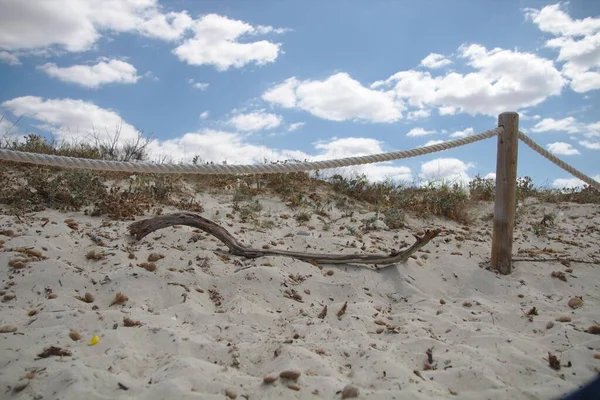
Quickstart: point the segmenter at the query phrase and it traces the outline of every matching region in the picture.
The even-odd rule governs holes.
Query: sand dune
[[[128,222],[50,210],[15,217],[5,208],[0,218],[0,275],[3,301],[0,305],[0,379],[2,398],[121,399],[325,398],[330,399],[352,396],[373,399],[551,399],[572,390],[593,378],[600,367],[600,336],[588,328],[600,324],[600,205],[542,204],[531,198],[520,207],[514,247],[516,258],[559,257],[595,262],[518,261],[511,276],[499,276],[479,265],[489,259],[492,203],[482,203],[472,211],[476,221],[468,227],[444,219],[407,217],[405,229],[387,229],[383,221],[376,221],[376,229],[361,233],[361,220],[375,216],[356,206],[353,218],[334,208],[329,218],[312,215],[309,221],[299,225],[289,208],[277,199],[257,197],[263,208],[258,214],[259,224],[228,217],[231,210],[231,195],[203,194],[198,197],[205,207],[205,215],[251,246],[326,253],[385,252],[402,240],[412,244],[413,235],[425,229],[441,227],[444,231],[406,263],[376,271],[360,265],[322,266],[282,257],[264,257],[252,260],[223,255],[224,245],[208,235],[186,227],[166,228],[138,242],[127,235]],[[531,227],[546,214],[555,216],[538,236]],[[549,352],[560,360],[560,370],[551,368],[548,361]],[[297,379],[278,378],[283,371],[300,373]],[[111,306],[119,292],[128,299]],[[55,355],[38,356],[55,345]],[[274,383],[263,383],[266,376],[273,376]],[[89,346],[95,334],[99,341]]]

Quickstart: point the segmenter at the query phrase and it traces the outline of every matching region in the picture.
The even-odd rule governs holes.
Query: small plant
[[[304,211],[302,211],[297,214],[296,213],[295,219],[299,222],[306,222],[310,221],[311,217],[311,216],[308,212]]]

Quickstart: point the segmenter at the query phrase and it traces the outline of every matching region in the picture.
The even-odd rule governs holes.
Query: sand
[[[10,399],[260,399],[335,399],[355,395],[370,399],[551,399],[575,389],[596,376],[600,367],[600,336],[586,331],[600,322],[600,205],[542,204],[530,198],[520,206],[513,253],[520,258],[558,256],[595,262],[518,261],[511,276],[500,276],[482,267],[490,255],[492,203],[482,203],[471,211],[475,221],[468,227],[445,219],[407,217],[405,228],[391,230],[379,219],[371,231],[361,233],[362,220],[377,216],[355,205],[353,218],[333,206],[329,218],[314,215],[302,225],[293,218],[294,211],[275,198],[257,197],[263,209],[256,214],[260,224],[230,218],[232,195],[200,194],[207,216],[250,246],[328,253],[383,252],[403,241],[412,243],[416,234],[430,228],[443,228],[443,233],[405,263],[377,271],[359,265],[321,266],[282,257],[265,257],[252,260],[223,255],[224,245],[211,237],[186,226],[160,230],[137,242],[127,234],[128,222],[50,210],[15,217],[4,207],[0,219],[0,286],[3,300],[0,304],[0,359],[0,397]],[[555,216],[538,236],[532,227],[547,214]],[[559,371],[549,366],[548,352],[559,358]],[[301,373],[296,379],[278,378],[283,371]],[[118,292],[128,300],[111,306]],[[155,257],[153,272],[141,267]],[[105,258],[96,260],[85,257],[91,251]],[[274,383],[263,383],[265,376],[273,376]],[[178,211],[167,207],[163,213]],[[96,334],[97,344],[89,345]]]

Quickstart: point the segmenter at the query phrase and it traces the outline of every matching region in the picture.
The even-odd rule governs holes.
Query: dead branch
[[[199,229],[221,240],[229,249],[231,254],[248,258],[255,258],[265,256],[280,256],[289,257],[313,263],[332,264],[371,264],[390,265],[406,261],[410,256],[423,247],[440,233],[442,229],[428,230],[421,238],[415,235],[416,241],[411,247],[401,252],[393,251],[389,254],[326,254],[299,252],[270,249],[256,249],[248,247],[242,244],[225,229],[214,222],[195,213],[187,212],[179,212],[138,221],[131,224],[128,229],[131,235],[140,240],[152,232],[165,228],[177,225],[184,225]]]

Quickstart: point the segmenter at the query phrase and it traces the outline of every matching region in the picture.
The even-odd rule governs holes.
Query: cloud
[[[293,123],[289,125],[288,130],[290,132],[294,131],[300,128],[306,124],[303,122],[296,122],[298,123]]]
[[[188,84],[189,82],[192,86],[192,87],[202,91],[206,90],[209,86],[210,85],[209,83],[195,82],[195,80],[190,78],[189,80],[188,78]]]
[[[559,3],[539,9],[526,8],[525,12],[526,18],[536,24],[541,31],[549,33],[556,37],[546,41],[545,46],[559,51],[557,60],[564,62],[562,72],[570,81],[570,86],[575,92],[582,93],[592,90],[600,89],[600,18],[589,17],[582,19],[572,19],[563,9],[563,4]]]
[[[559,120],[552,118],[545,118],[536,123],[531,129],[532,132],[564,131],[570,133],[576,133],[581,132],[582,127],[581,126],[574,117],[567,117]]]
[[[434,130],[425,130],[424,128],[416,127],[418,128],[413,128],[408,132],[406,136],[409,137],[418,137],[434,134],[437,132]]]
[[[581,141],[579,141],[579,144],[588,149],[595,150],[600,150],[600,142],[593,142],[585,140]]]
[[[328,141],[323,141],[315,143],[315,149],[320,150],[320,154],[312,157],[311,160],[318,161],[349,157],[353,157],[364,156],[374,154],[384,153],[383,144],[381,141],[370,138],[358,138],[354,137],[346,138],[338,138],[334,137]],[[396,166],[389,162],[361,165],[344,168],[327,170],[327,175],[350,173],[365,174],[367,178],[373,181],[382,181],[387,179],[391,179],[397,181],[412,181],[413,177],[410,168],[403,166]]]
[[[407,113],[407,119],[410,120],[414,120],[422,118],[426,118],[430,116],[431,112],[430,110],[425,109],[421,109],[419,110],[411,111]]]
[[[454,115],[459,113],[496,115],[507,110],[517,110],[538,105],[551,96],[558,96],[567,82],[551,61],[534,54],[497,48],[489,50],[477,43],[458,47],[458,58],[475,71],[463,74],[451,71],[444,74],[434,75],[430,71],[408,70],[400,71],[383,80],[378,80],[366,87],[345,72],[337,73],[323,80],[301,80],[296,77],[291,77],[267,90],[262,96],[263,100],[283,107],[304,110],[320,118],[336,121],[357,120],[373,122],[395,122],[403,117],[402,113],[406,110],[409,120],[429,116],[432,109],[437,109],[440,115]]]
[[[64,82],[74,83],[89,88],[97,88],[103,85],[111,83],[116,83],[127,84],[136,83],[140,77],[137,74],[136,68],[132,65],[123,61],[112,59],[107,62],[101,61],[94,65],[76,65],[62,68],[53,63],[47,63],[37,67],[53,78],[56,78]]]
[[[452,63],[452,61],[446,58],[442,55],[437,53],[431,53],[421,61],[420,65],[430,69],[436,69],[448,65]]]
[[[563,142],[554,142],[556,143],[551,143],[546,146],[549,151],[554,154],[559,155],[577,155],[581,153],[571,145],[571,144]]]
[[[491,179],[495,180],[496,178],[496,173],[491,172],[487,174],[486,174],[484,178],[487,179]]]
[[[123,121],[121,117],[114,111],[101,108],[92,103],[81,100],[67,99],[51,99],[45,100],[39,97],[31,96],[24,96],[5,101],[0,106],[11,111],[12,114],[18,117],[28,117],[44,123],[39,127],[51,132],[59,139],[70,141],[75,140],[90,139],[95,135],[102,142],[110,141],[114,137],[116,130],[120,129],[119,139],[124,142],[135,140],[138,136],[138,132],[135,127]]]
[[[204,162],[220,163],[226,161],[231,164],[251,164],[290,159],[317,161],[343,157],[360,156],[384,152],[383,143],[373,138],[335,138],[314,143],[314,154],[294,150],[276,149],[247,142],[248,135],[212,129],[205,129],[198,132],[187,133],[179,137],[161,141],[157,140],[151,142],[147,148],[151,160],[157,161],[165,159],[175,161],[190,162],[196,154]],[[46,99],[30,96],[15,98],[4,102],[0,105],[9,110],[16,116],[29,117],[44,124],[39,127],[51,133],[58,139],[69,141],[89,141],[93,139],[90,133],[96,132],[100,141],[112,140],[114,136],[114,127],[121,127],[120,144],[126,143],[137,138],[138,131],[130,124],[123,120],[117,112],[101,108],[90,102],[70,99]],[[328,173],[343,172],[365,173],[369,179],[376,181],[390,178],[401,180],[412,180],[410,168],[394,165],[390,162],[327,170]]]
[[[288,30],[266,26],[255,27],[243,21],[235,20],[216,14],[203,15],[196,19],[191,18],[186,11],[164,13],[157,0],[123,0],[119,1],[93,0],[54,0],[50,2],[42,0],[5,0],[0,3],[0,50],[4,50],[3,61],[9,60],[8,55],[15,57],[33,52],[54,50],[72,52],[83,52],[93,49],[101,38],[122,33],[130,33],[177,44],[173,52],[180,60],[192,65],[212,65],[221,71],[231,68],[239,68],[250,63],[262,65],[275,61],[281,50],[281,44],[265,40],[251,41],[247,38],[262,34],[281,34]]]
[[[192,27],[193,21],[185,11],[181,12],[171,12],[164,14],[156,13],[151,17],[144,20],[138,28],[141,34],[149,37],[161,39],[167,41],[175,41],[182,37],[187,30]]]
[[[470,178],[466,171],[475,166],[471,163],[467,163],[457,158],[439,158],[423,163],[420,170],[419,177],[427,182],[434,182],[442,180],[446,182],[455,183],[467,183],[470,179]]]
[[[459,108],[458,107],[450,106],[442,106],[438,108],[438,111],[439,115],[443,116],[448,115],[455,115],[459,110]]]
[[[590,138],[600,137],[600,122],[590,123],[586,124],[578,121],[573,117],[567,117],[562,119],[546,118],[542,119],[531,128],[531,131],[536,133],[543,132],[566,132],[571,134],[582,133],[585,137]]]
[[[265,129],[272,129],[280,126],[284,119],[279,115],[264,112],[264,110],[244,114],[238,114],[233,116],[228,122],[240,131],[257,131]]]
[[[205,111],[200,114],[200,119],[205,120],[209,117],[209,111]]]
[[[18,129],[18,127],[14,122],[10,121],[5,117],[1,114],[0,115],[0,133],[3,137],[7,137],[11,135],[16,133]]]
[[[240,68],[247,64],[254,63],[258,65],[264,65],[275,61],[281,50],[281,44],[265,40],[255,41],[238,41],[248,35],[261,33],[265,31],[264,26],[259,33],[256,28],[246,22],[231,19],[215,14],[208,14],[195,21],[193,27],[194,35],[175,48],[173,52],[180,60],[192,65],[213,65],[220,71],[224,71],[230,68]]]
[[[577,178],[561,178],[553,180],[553,187],[562,189],[571,188],[582,188],[585,184],[587,187],[587,184],[581,180]],[[600,181],[600,174],[591,177],[596,181]]]
[[[459,46],[458,57],[464,60],[467,66],[474,68],[475,72],[463,74],[451,72],[444,75],[434,76],[429,72],[411,70],[398,72],[384,81],[375,82],[371,87],[387,87],[394,91],[397,99],[406,100],[411,107],[437,107],[441,115],[449,115],[461,112],[472,114],[496,115],[507,110],[515,110],[540,104],[548,97],[560,94],[565,81],[552,62],[533,54],[496,48],[491,50],[477,44]]]
[[[0,62],[3,62],[13,66],[18,65],[22,65],[22,63],[19,59],[17,55],[4,51],[0,51]]]
[[[473,130],[472,126],[461,131],[455,131],[454,133],[450,134],[450,137],[455,138],[463,138],[474,134],[474,128]]]
[[[373,122],[395,122],[402,117],[401,112],[403,108],[401,103],[395,103],[391,95],[364,87],[361,83],[353,79],[346,73],[337,73],[322,81],[316,80],[309,80],[301,81],[294,77],[290,78],[268,90],[262,95],[262,99],[268,102],[286,108],[297,108],[308,112],[317,117],[334,121],[342,121],[353,120]]]
[[[89,0],[85,1],[73,0],[35,1],[5,0],[0,3],[0,48],[9,51],[44,49],[55,47],[70,52],[80,52],[90,50],[104,34],[111,33],[133,32],[165,40],[177,40],[191,25],[192,20],[185,12],[163,14],[157,0],[129,0],[117,1]]]

